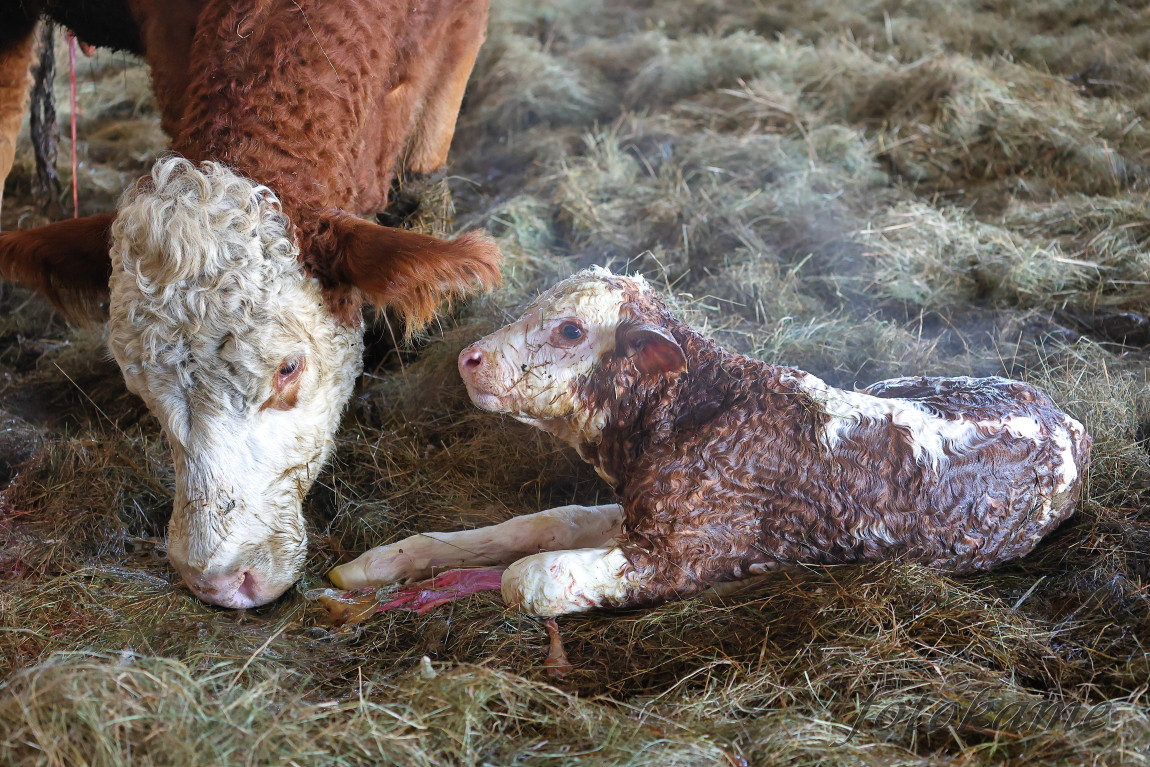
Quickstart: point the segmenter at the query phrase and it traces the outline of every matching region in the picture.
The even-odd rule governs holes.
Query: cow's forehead
[[[126,291],[118,297],[125,302],[130,323],[142,337],[152,341],[140,351],[154,355],[159,351],[147,347],[179,345],[201,352],[214,351],[223,354],[238,346],[261,355],[275,353],[279,344],[293,340],[304,340],[321,325],[326,324],[319,287],[300,275],[283,274],[276,283],[243,280],[240,273],[223,289],[195,287],[176,291],[161,291],[162,296],[139,291]]]
[[[203,163],[198,167],[180,157],[157,160],[150,175],[123,197],[113,229],[114,248],[132,273],[159,286],[201,287],[225,290],[232,286],[225,278],[243,275],[266,282],[298,264],[298,250],[275,195],[268,189],[216,163]]]
[[[149,181],[124,197],[114,229],[110,342],[128,363],[136,362],[155,368],[173,362],[184,366],[218,358],[230,348],[241,347],[248,365],[258,365],[258,359],[280,353],[285,343],[298,340],[327,324],[319,286],[304,274],[298,260],[298,249],[271,192],[215,163],[195,167],[186,161],[176,158],[157,162]]]

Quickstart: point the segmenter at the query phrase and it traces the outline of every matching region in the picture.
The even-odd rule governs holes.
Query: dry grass
[[[171,502],[171,467],[158,429],[106,359],[97,330],[71,330],[34,296],[0,287],[0,448],[10,481],[0,497],[0,687],[0,762],[15,764],[654,764],[1143,764],[1150,760],[1150,361],[1150,327],[1125,345],[1108,330],[1117,311],[1129,325],[1150,305],[1146,184],[1150,17],[1135,3],[991,2],[643,3],[553,0],[495,4],[490,32],[465,103],[448,177],[406,180],[393,216],[427,232],[487,226],[508,254],[504,288],[461,309],[413,349],[394,352],[381,322],[364,379],[344,421],[336,457],[307,502],[313,554],[299,586],[272,606],[239,613],[196,602],[165,561],[163,537]],[[1009,374],[1035,382],[1087,424],[1097,443],[1086,495],[1075,517],[1020,563],[962,579],[899,563],[794,572],[726,600],[564,619],[562,629],[575,672],[555,687],[542,670],[547,639],[540,625],[482,596],[419,617],[397,613],[334,631],[303,596],[335,562],[414,532],[476,526],[562,503],[607,501],[610,492],[574,455],[530,428],[475,411],[453,371],[457,352],[559,278],[593,262],[640,271],[670,292],[683,315],[729,346],[849,385],[901,374]],[[81,72],[82,210],[106,209],[162,145],[141,67],[104,53]],[[44,220],[28,198],[28,152],[8,184],[4,227]]]

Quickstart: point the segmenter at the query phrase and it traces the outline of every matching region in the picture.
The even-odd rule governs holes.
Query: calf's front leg
[[[538,552],[602,545],[611,541],[620,534],[622,510],[618,503],[591,507],[566,506],[517,517],[497,525],[466,531],[418,534],[398,542],[370,550],[354,560],[334,568],[329,574],[329,580],[339,588],[346,589],[385,585],[407,580],[420,580],[430,577],[434,572],[450,568],[505,565]]]

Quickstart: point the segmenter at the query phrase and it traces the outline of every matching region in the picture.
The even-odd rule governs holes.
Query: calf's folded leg
[[[565,506],[514,518],[497,525],[467,531],[419,534],[395,543],[369,550],[356,559],[332,569],[328,577],[338,588],[351,589],[428,578],[435,571],[451,568],[505,565],[537,552],[600,545],[611,541],[620,534],[622,511],[617,503],[591,507]]]
[[[682,549],[692,541],[703,551],[702,538],[692,536],[680,543],[680,550],[669,547],[654,554],[642,549],[631,549],[628,556],[620,546],[539,553],[514,562],[504,573],[500,584],[505,603],[532,615],[550,617],[599,608],[623,608],[652,606],[702,593],[716,600],[759,582],[771,572],[783,568],[782,563],[774,560],[756,562],[743,569],[739,559],[731,557],[700,561],[682,555]]]
[[[635,604],[636,595],[642,593],[650,580],[650,574],[633,569],[620,547],[611,547],[539,553],[516,561],[504,573],[500,584],[504,602],[526,613],[542,617],[551,617],[603,607],[625,607]]]

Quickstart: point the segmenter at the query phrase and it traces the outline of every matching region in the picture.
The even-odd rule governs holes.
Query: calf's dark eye
[[[572,341],[577,340],[583,337],[584,331],[577,324],[568,322],[563,324],[560,329],[561,335],[565,338]]]
[[[282,377],[286,377],[291,375],[295,372],[299,365],[299,359],[292,359],[284,362],[279,369],[278,374]]]

